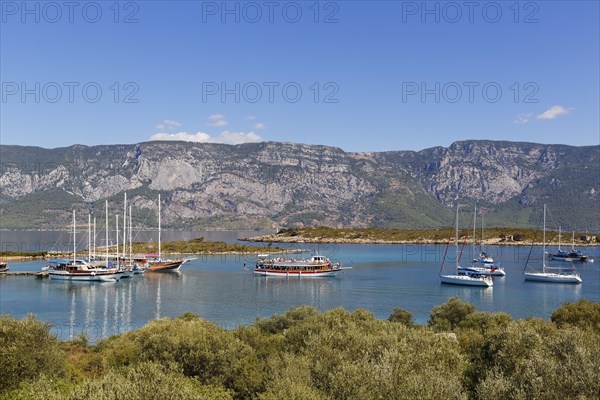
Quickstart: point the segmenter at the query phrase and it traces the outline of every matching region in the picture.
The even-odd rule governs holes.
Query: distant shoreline
[[[394,244],[417,245],[426,245],[430,244],[435,245],[454,244],[455,240],[453,238],[433,239],[422,238],[402,240],[396,239],[356,238],[315,237],[301,236],[303,235],[290,236],[278,234],[272,234],[240,239],[249,242],[283,243],[304,244],[308,243],[315,244]],[[542,246],[543,242],[529,240],[515,241],[516,240],[508,241],[498,238],[492,238],[481,241],[477,241],[477,246]],[[586,243],[576,242],[574,247],[595,247],[600,246],[600,243],[596,242]],[[472,245],[472,239],[468,237],[461,237],[458,244]],[[567,249],[571,249],[571,242],[567,242],[561,241],[561,247]],[[558,241],[551,240],[546,243],[546,246],[558,246]]]

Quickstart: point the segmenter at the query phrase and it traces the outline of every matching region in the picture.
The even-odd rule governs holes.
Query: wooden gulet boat
[[[153,260],[148,260],[148,266],[146,269],[147,272],[178,272],[181,266],[188,260],[181,258],[174,260],[163,260],[161,256],[161,197],[159,193],[158,200],[158,257]]]
[[[108,252],[106,258],[106,268],[93,265],[84,260],[76,259],[76,235],[75,212],[73,209],[73,260],[69,261],[59,260],[52,262],[45,268],[51,280],[87,281],[95,281],[114,282],[119,280],[123,273],[116,268],[109,268],[108,261]],[[107,223],[106,226],[106,237],[108,242],[108,206],[106,202]],[[105,248],[108,250],[108,244]]]
[[[317,254],[307,259],[297,259],[281,258],[271,259],[266,255],[259,255],[254,271],[254,275],[265,276],[296,277],[308,277],[312,278],[319,277],[334,277],[345,268],[338,262],[334,263],[326,257]]]

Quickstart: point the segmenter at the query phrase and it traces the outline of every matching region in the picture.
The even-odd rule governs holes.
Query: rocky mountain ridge
[[[501,226],[537,226],[543,202],[549,204],[554,221],[567,229],[599,230],[600,146],[579,147],[496,141],[461,141],[446,148],[438,147],[417,151],[395,151],[368,153],[350,153],[334,147],[273,142],[232,145],[180,142],[148,142],[130,145],[75,146],[53,149],[0,145],[0,191],[1,228],[45,228],[64,225],[71,206],[85,211],[91,204],[101,211],[106,198],[116,210],[126,190],[136,212],[134,216],[139,223],[155,222],[158,192],[163,194],[163,223],[174,227],[263,228],[304,225],[408,227],[413,228],[452,225],[452,207],[458,202],[465,205],[465,212],[477,202],[486,215],[486,224]]]

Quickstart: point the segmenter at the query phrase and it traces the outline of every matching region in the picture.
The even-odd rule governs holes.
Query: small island
[[[365,228],[336,228],[320,226],[316,227],[288,228],[281,229],[275,234],[242,239],[251,242],[288,243],[324,243],[347,244],[442,244],[453,243],[455,239],[455,228],[423,229]],[[542,245],[542,232],[533,229],[521,228],[503,227],[499,228],[486,228],[483,243],[479,231],[477,231],[476,239],[478,244],[493,245]],[[575,245],[582,246],[599,245],[598,236],[591,233],[575,232]],[[459,229],[460,242],[473,242],[473,231],[469,228]],[[559,231],[546,231],[546,245],[558,245]],[[572,234],[562,233],[561,243],[566,246],[570,245]]]
[[[220,241],[205,241],[203,236],[190,240],[173,241],[161,243],[161,251],[162,255],[182,255],[180,254],[200,255],[258,254],[299,253],[307,250],[298,249],[288,249],[269,245],[265,246],[240,244],[241,243],[228,243]],[[67,251],[40,251],[32,252],[21,251],[17,252],[0,252],[0,261],[20,261],[42,259],[50,259],[68,257],[72,257],[72,253]],[[137,242],[132,244],[132,254],[139,255],[154,254],[158,253],[158,243],[154,242]],[[88,249],[77,252],[77,257],[88,257]],[[106,251],[106,247],[96,247],[96,254],[102,255]],[[116,246],[110,246],[108,251],[112,253],[116,250]]]

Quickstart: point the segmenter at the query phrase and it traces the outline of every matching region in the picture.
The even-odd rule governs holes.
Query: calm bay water
[[[30,313],[54,325],[53,330],[61,339],[67,340],[85,332],[92,341],[139,327],[156,318],[177,316],[189,310],[228,329],[251,323],[258,317],[266,317],[306,303],[324,311],[340,306],[350,310],[362,308],[374,313],[379,318],[387,318],[395,306],[413,312],[416,322],[425,323],[432,308],[455,295],[476,305],[480,311],[505,311],[515,318],[536,317],[548,318],[553,310],[565,302],[584,298],[599,301],[600,295],[600,247],[583,249],[596,259],[595,263],[575,264],[583,279],[583,285],[549,284],[522,281],[522,273],[530,248],[490,246],[487,251],[505,266],[507,277],[494,277],[494,287],[489,289],[440,285],[438,275],[446,246],[398,245],[305,245],[301,247],[315,250],[352,268],[334,278],[308,279],[268,277],[254,277],[251,271],[255,255],[201,256],[185,264],[179,273],[150,273],[115,283],[95,283],[52,281],[33,277],[0,277],[0,313],[20,317]],[[11,262],[11,270],[39,270],[44,262]],[[220,233],[220,240],[232,241],[249,234],[237,232]],[[455,252],[450,248],[444,268],[445,273],[452,272]],[[541,248],[533,248],[531,266],[539,265]],[[465,249],[464,260],[470,259],[470,249]],[[203,232],[196,236],[208,236]]]

